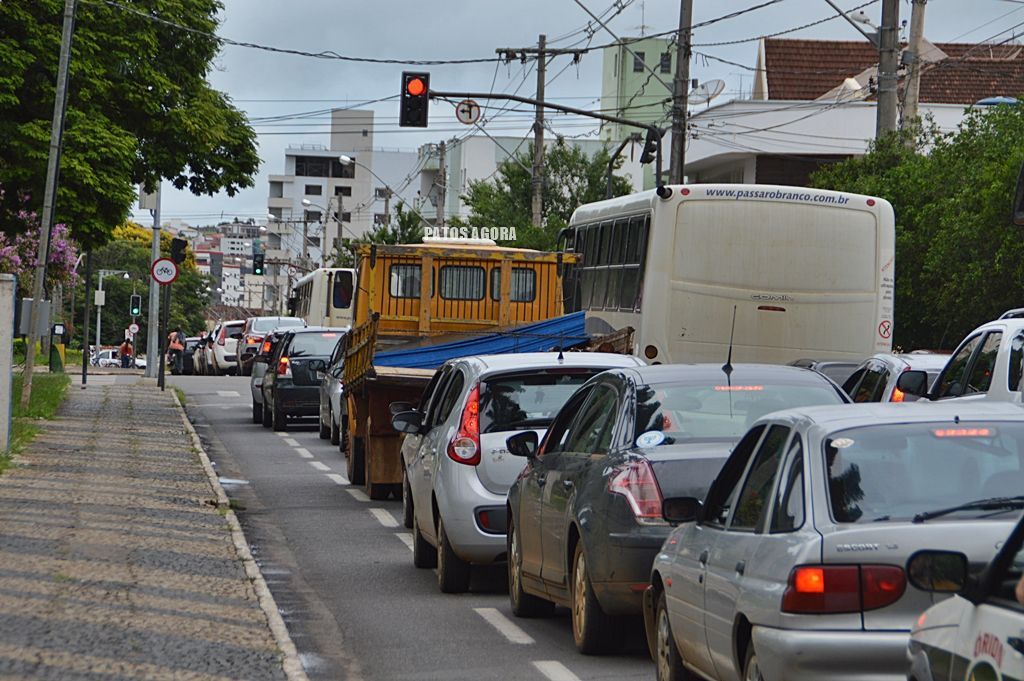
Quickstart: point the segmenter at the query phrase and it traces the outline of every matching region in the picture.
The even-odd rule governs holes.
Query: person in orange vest
[[[130,368],[133,354],[133,347],[130,341],[126,338],[120,346],[119,349],[119,355],[122,368]]]

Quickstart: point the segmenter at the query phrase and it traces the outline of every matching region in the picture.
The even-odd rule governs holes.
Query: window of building
[[[283,198],[283,182],[279,181],[269,181],[269,198]]]
[[[387,225],[388,223],[387,214],[381,213],[374,213],[374,225]]]
[[[376,187],[375,190],[375,199],[387,199],[390,193],[388,188],[384,187]]]
[[[322,191],[323,189],[322,185],[317,184],[311,185],[306,184],[304,188],[305,195],[310,196],[318,196],[322,195]]]
[[[641,51],[634,52],[633,61],[633,72],[644,72],[645,53]]]
[[[421,283],[421,267],[417,265],[396,264],[390,266],[390,274],[389,295],[394,298],[419,298]]]
[[[510,302],[533,302],[536,294],[536,271],[526,268],[511,268],[511,282],[509,298]],[[491,270],[491,299],[497,301],[501,300],[501,267],[496,267]]]
[[[338,159],[332,159],[330,169],[332,178],[351,179],[355,177],[355,163],[343,164]]]
[[[331,160],[328,158],[312,156],[295,156],[295,173],[297,176],[310,177],[328,177],[331,164]]]
[[[341,218],[342,222],[351,222],[351,212],[342,212],[341,214]]]
[[[480,300],[484,298],[485,292],[485,272],[483,268],[478,266],[443,266],[440,270],[440,297],[450,300]]]
[[[309,222],[320,222],[321,218],[321,211],[304,211],[304,221]]]
[[[336,186],[334,190],[334,196],[351,197],[352,195],[352,186]]]
[[[670,73],[671,71],[672,56],[670,52],[663,52],[660,57],[660,69],[661,73],[666,74]]]

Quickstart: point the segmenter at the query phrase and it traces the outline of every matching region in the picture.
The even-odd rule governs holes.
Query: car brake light
[[[943,429],[937,429],[933,430],[934,436],[939,438],[952,437],[989,437],[994,435],[992,429],[986,428],[947,428]]]
[[[246,340],[246,345],[253,345],[258,344],[262,342],[262,337],[256,336],[249,336]]]
[[[759,392],[764,390],[764,386],[758,385],[717,385],[713,387],[715,391],[724,392]]]
[[[271,346],[271,341],[268,339],[269,340],[265,340],[262,346],[261,351],[262,354],[266,354],[270,352]]]
[[[899,566],[871,565],[821,565],[815,566],[800,566],[791,570],[788,586],[782,598],[782,611],[790,613],[815,614],[832,614],[860,612],[882,608],[896,602],[904,594],[906,583],[905,572]]]
[[[480,463],[481,457],[479,431],[479,386],[475,385],[470,392],[463,410],[458,431],[447,447],[447,453],[450,458],[458,463],[475,466]]]
[[[636,519],[646,524],[664,524],[662,513],[662,495],[650,464],[646,459],[637,459],[617,468],[609,480],[608,491],[625,497]]]
[[[286,357],[282,357],[279,361],[277,369],[277,375],[284,377],[290,377],[292,376],[289,359]]]

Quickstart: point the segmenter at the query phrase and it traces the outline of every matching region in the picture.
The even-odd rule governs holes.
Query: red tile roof
[[[826,41],[783,39],[766,39],[764,43],[769,99],[788,100],[814,100],[840,85],[845,78],[856,76],[878,63],[877,50],[867,41]],[[949,56],[946,60],[930,65],[921,73],[920,102],[927,103],[972,104],[986,97],[1001,96],[1016,97],[1024,94],[1024,46],[951,43],[936,43],[937,47]]]

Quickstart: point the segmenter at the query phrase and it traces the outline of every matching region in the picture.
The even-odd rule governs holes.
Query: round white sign
[[[467,125],[471,125],[475,123],[479,120],[481,113],[481,109],[477,102],[471,99],[467,99],[460,102],[456,105],[456,115],[458,120],[462,123]]]
[[[139,325],[137,323],[134,323],[130,324],[129,329],[130,333],[134,335],[138,333],[140,329]]]
[[[178,276],[178,268],[176,264],[173,260],[166,258],[155,260],[151,268],[151,276],[159,285],[168,285],[175,281]]]

